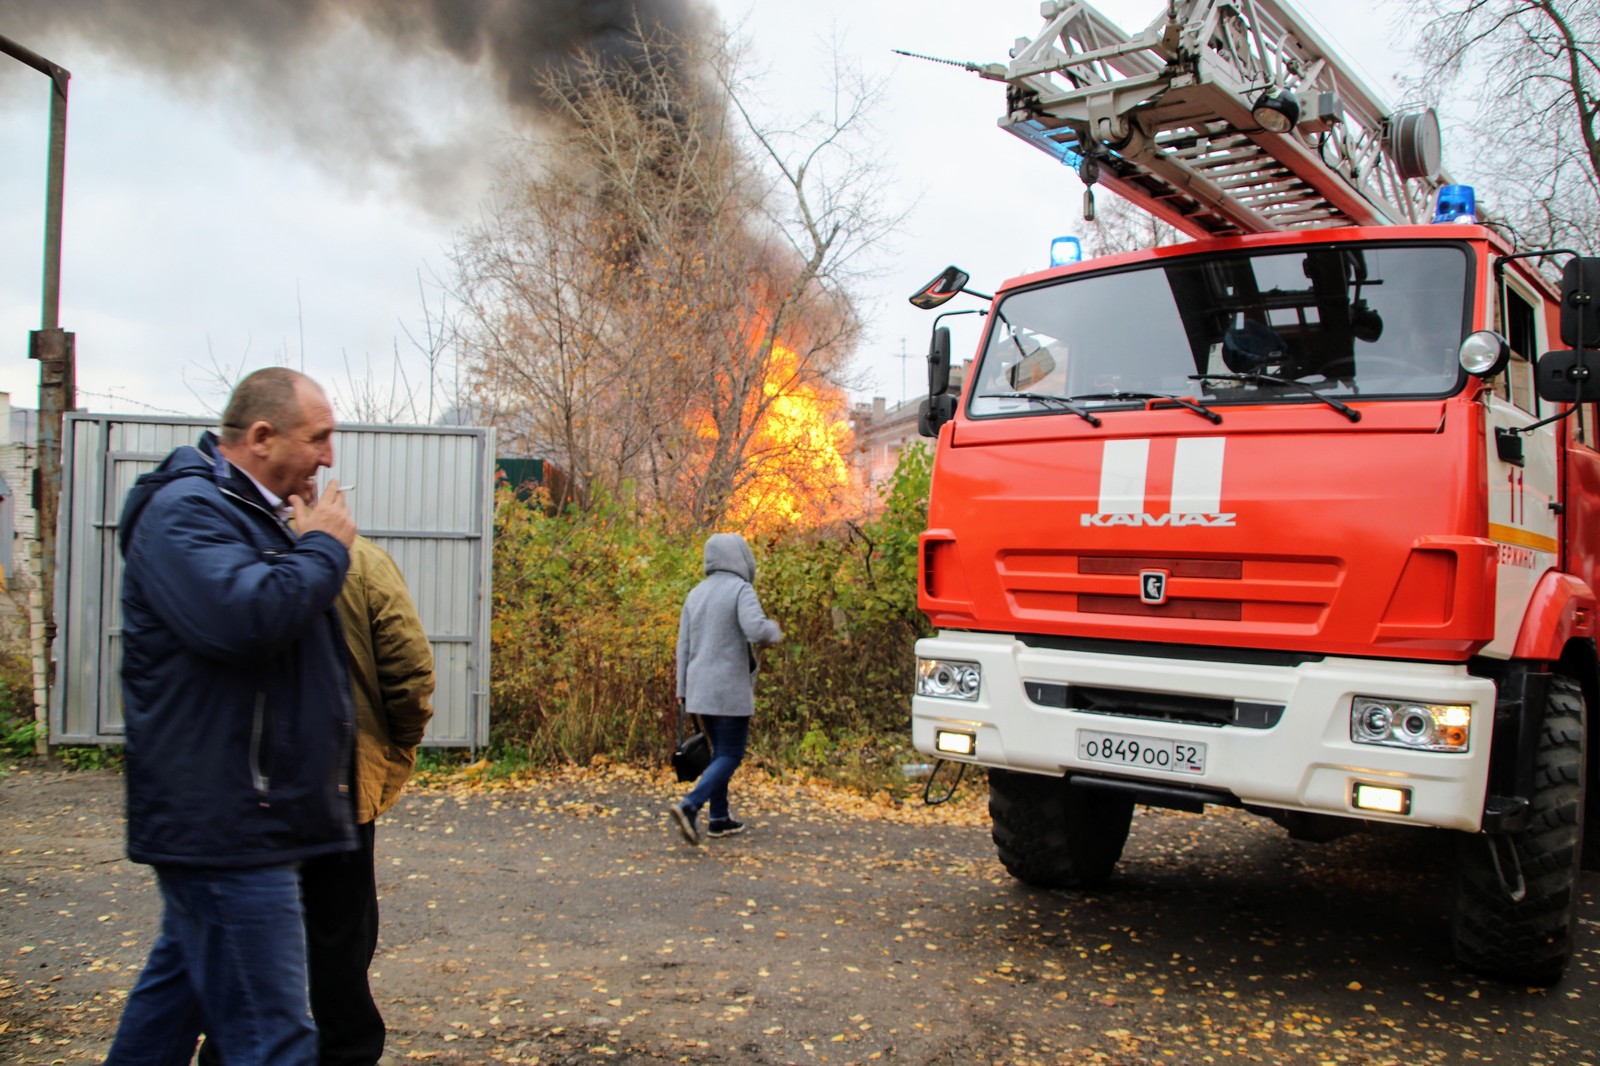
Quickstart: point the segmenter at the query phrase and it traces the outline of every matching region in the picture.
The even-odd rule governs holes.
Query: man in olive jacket
[[[355,792],[358,850],[306,861],[301,870],[308,948],[311,1005],[319,1033],[320,1066],[374,1066],[382,1054],[387,1031],[368,984],[368,969],[378,941],[379,911],[375,879],[375,819],[397,801],[415,766],[416,751],[431,716],[435,677],[431,646],[398,567],[388,554],[366,538],[357,537],[352,546],[349,572],[337,602],[344,633],[356,717]]]
[[[417,748],[431,717],[435,675],[430,643],[398,567],[386,551],[359,535],[351,545],[349,571],[336,603],[342,625],[356,720],[354,767],[357,850],[305,861],[300,870],[308,959],[310,1002],[317,1029],[319,1066],[375,1066],[383,1053],[387,1030],[370,990],[368,971],[378,942],[379,910],[375,877],[375,819],[396,803],[414,768]],[[200,1066],[222,1066],[223,1061],[210,1039],[201,1050]],[[302,486],[301,496],[314,502],[318,495],[313,479]]]

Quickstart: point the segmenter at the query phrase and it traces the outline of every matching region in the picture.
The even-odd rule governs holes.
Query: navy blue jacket
[[[252,482],[219,456],[214,434],[206,433],[197,447],[180,447],[135,483],[125,503],[118,534],[123,558],[121,668],[125,722],[128,854],[133,861],[158,865],[241,867],[278,864],[355,847],[351,781],[353,716],[336,603],[349,563],[348,550],[331,535],[313,531],[297,539],[267,506]]]

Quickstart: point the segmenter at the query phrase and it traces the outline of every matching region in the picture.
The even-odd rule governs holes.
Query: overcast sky
[[[248,85],[230,76],[156,76],[115,51],[64,35],[22,40],[6,12],[57,0],[6,0],[0,7],[0,31],[71,70],[61,324],[77,335],[79,406],[96,411],[205,414],[220,404],[211,369],[288,362],[349,398],[352,378],[390,376],[398,346],[413,377],[422,371],[406,332],[422,334],[424,296],[436,304],[453,237],[477,215],[495,156],[523,130],[499,105],[485,72],[441,58],[394,61],[403,74],[388,105],[418,131],[445,131],[414,154],[429,164],[414,174],[395,161],[362,164],[347,132],[320,130],[306,108],[341,91],[336,75],[354,55],[383,50],[354,31],[335,37],[308,57],[317,69],[290,68],[278,75],[298,90],[264,103],[260,79]],[[971,271],[973,287],[989,291],[1002,280],[1046,265],[1050,237],[1080,231],[1081,187],[1069,171],[994,126],[1004,106],[1003,87],[957,69],[895,56],[892,47],[963,60],[1004,61],[1014,38],[1034,35],[1041,24],[1036,0],[809,0],[797,3],[715,0],[716,16],[742,25],[758,65],[769,68],[761,106],[776,115],[800,115],[820,105],[832,35],[847,58],[886,84],[877,144],[894,179],[888,211],[910,210],[902,235],[876,255],[884,276],[863,290],[869,334],[858,355],[859,399],[882,395],[892,404],[917,395],[930,317],[907,306],[904,296],[951,262]],[[37,403],[38,366],[27,358],[28,331],[38,328],[49,91],[46,77],[0,55],[0,385],[20,407]],[[1404,62],[1386,7],[1320,3],[1314,25],[1384,100],[1398,101],[1391,76]],[[1132,33],[1164,9],[1164,0],[1106,0],[1095,6]],[[1472,180],[1471,168],[1450,154],[1447,132],[1445,162],[1459,180]],[[958,355],[974,339],[958,330]],[[373,140],[389,129],[378,114]]]

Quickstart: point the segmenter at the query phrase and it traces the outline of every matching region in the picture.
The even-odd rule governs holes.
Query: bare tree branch
[[[462,236],[454,253],[457,341],[476,407],[498,426],[508,447],[553,460],[568,471],[573,504],[625,499],[702,526],[821,514],[846,485],[843,382],[860,326],[850,294],[853,257],[899,222],[878,210],[882,185],[865,124],[877,91],[841,73],[831,114],[784,129],[756,118],[734,41],[651,38],[635,51],[643,59],[625,68],[587,57],[551,74],[546,90],[564,121],[506,172],[483,222]]]
[[[1409,0],[1404,6],[1408,22],[1421,25],[1412,50],[1421,65],[1421,73],[1404,84],[1421,97],[1435,102],[1452,93],[1476,105],[1472,122],[1451,131],[1455,144],[1466,143],[1465,155],[1488,168],[1471,174],[1489,208],[1515,240],[1534,246],[1567,246],[1593,253],[1600,248],[1600,69],[1595,60],[1600,32],[1600,0]]]

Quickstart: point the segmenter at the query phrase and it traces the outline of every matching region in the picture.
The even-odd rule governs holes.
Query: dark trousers
[[[311,1008],[318,1029],[320,1066],[375,1066],[382,1053],[387,1031],[368,984],[368,970],[378,942],[379,912],[375,878],[375,821],[356,826],[359,846],[355,851],[316,857],[302,863],[301,886],[304,904]]]
[[[747,750],[748,738],[752,719],[748,716],[700,715],[712,747],[712,759],[683,803],[693,811],[698,811],[702,806],[709,805],[709,819],[716,821],[725,820],[731,817],[728,794],[729,781],[740,766]]]
[[[303,916],[296,866],[285,864],[248,869],[206,869],[161,866],[156,871],[163,900],[162,931],[126,1004],[114,1043],[105,1061],[116,1066],[188,1066],[197,1038],[204,1027],[234,1066],[314,1066],[318,1043],[307,1005],[307,979]]]
[[[375,878],[375,822],[357,826],[358,847],[355,851],[313,858],[301,864],[299,882],[303,902],[311,1010],[316,1023],[319,1066],[375,1066],[382,1053],[387,1030],[369,989],[368,970],[377,946],[379,915]],[[201,1048],[200,1066],[228,1066],[209,1038]]]

